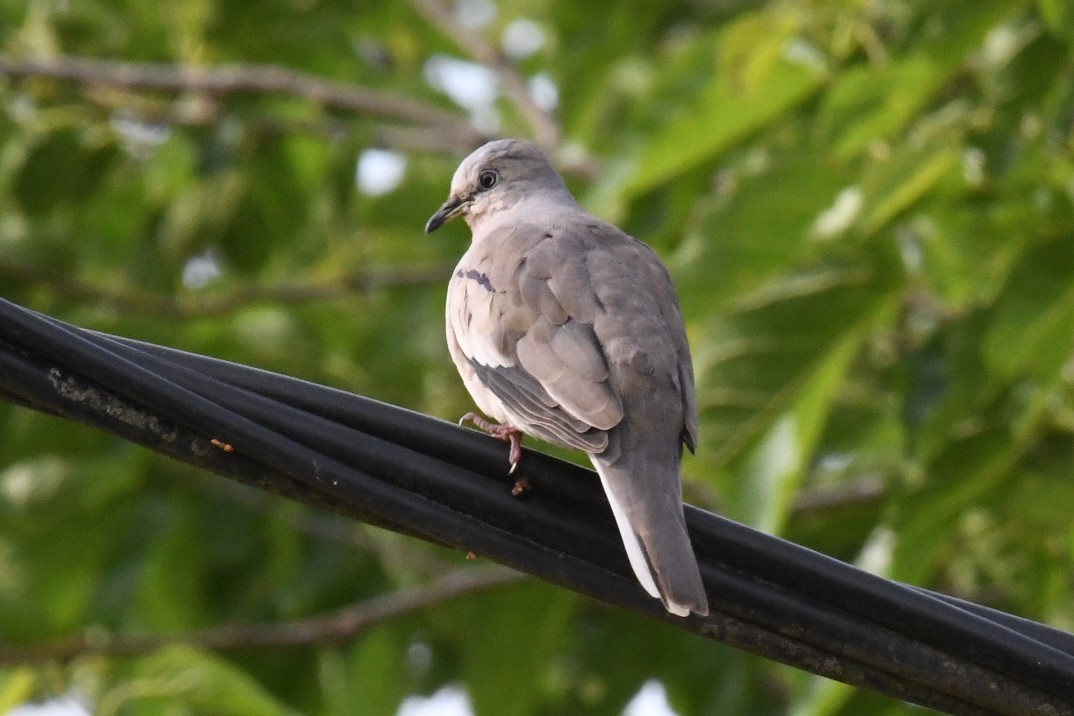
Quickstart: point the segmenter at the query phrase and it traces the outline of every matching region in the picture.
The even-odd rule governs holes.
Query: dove
[[[682,503],[681,466],[684,446],[693,452],[698,440],[699,420],[691,356],[678,300],[669,272],[652,248],[583,210],[542,151],[530,141],[503,138],[486,144],[465,158],[453,176],[448,200],[427,220],[427,234],[460,215],[471,228],[472,241],[450,278],[445,306],[448,350],[474,402],[496,424],[469,413],[475,425],[509,442],[512,472],[521,457],[519,442],[522,434],[586,452],[600,477],[631,566],[641,587],[677,616],[707,615],[709,604],[686,527]]]

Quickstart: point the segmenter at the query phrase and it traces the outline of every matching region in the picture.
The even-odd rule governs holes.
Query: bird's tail
[[[661,599],[667,611],[680,617],[692,613],[706,616],[709,612],[708,601],[686,528],[682,505],[679,463],[654,465],[643,459],[628,460],[628,456],[621,453],[613,463],[600,455],[591,455],[614,514],[631,566],[643,588],[653,597]]]

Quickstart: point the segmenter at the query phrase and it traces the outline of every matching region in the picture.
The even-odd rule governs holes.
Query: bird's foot
[[[513,474],[521,458],[521,445],[522,431],[507,423],[500,424],[488,420],[475,412],[469,412],[460,418],[459,424],[462,425],[468,422],[484,432],[510,444],[509,457],[510,469],[508,474]]]

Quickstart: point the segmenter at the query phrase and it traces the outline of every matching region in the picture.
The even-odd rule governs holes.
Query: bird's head
[[[502,139],[487,143],[465,158],[454,174],[448,199],[428,221],[425,228],[427,233],[431,233],[450,220],[462,215],[472,228],[485,218],[510,207],[531,196],[573,200],[562,179],[539,148],[531,142],[515,139]]]

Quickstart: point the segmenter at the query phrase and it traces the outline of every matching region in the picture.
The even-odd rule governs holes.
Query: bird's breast
[[[466,388],[476,403],[485,414],[501,422],[509,420],[501,402],[480,380],[471,361],[475,361],[486,366],[495,366],[504,364],[504,356],[495,350],[488,331],[492,319],[490,294],[493,290],[488,273],[472,266],[464,257],[453,273],[449,283],[446,305],[446,330],[449,352]]]

